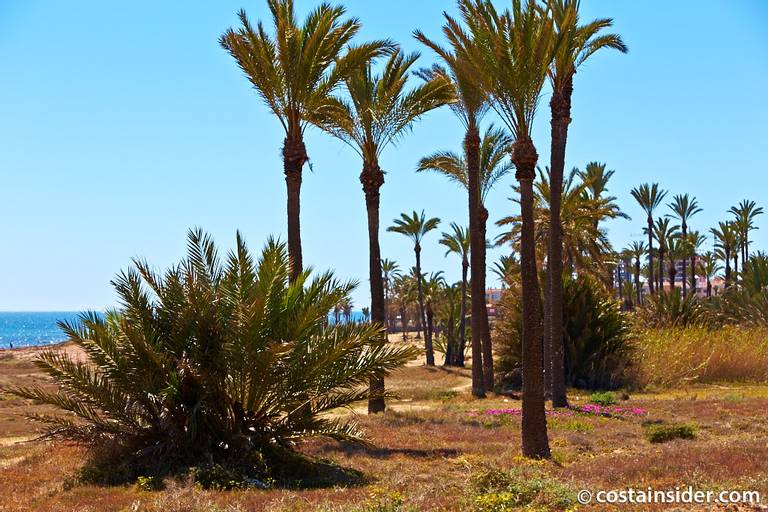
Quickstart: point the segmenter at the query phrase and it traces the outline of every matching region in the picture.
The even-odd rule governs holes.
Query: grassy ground
[[[548,426],[554,461],[533,463],[520,458],[520,418],[509,414],[489,415],[486,410],[518,408],[522,405],[515,397],[493,396],[480,402],[469,397],[469,371],[415,366],[397,371],[387,383],[402,399],[391,404],[387,413],[372,418],[360,413],[359,420],[376,448],[360,448],[319,440],[304,445],[301,451],[363,472],[367,482],[351,488],[222,492],[204,491],[186,482],[169,482],[162,492],[144,492],[132,487],[104,488],[72,484],[85,455],[83,448],[64,444],[23,442],[34,437],[37,426],[24,419],[23,413],[39,411],[39,406],[0,394],[0,510],[187,511],[197,510],[340,511],[457,510],[504,510],[498,503],[529,503],[534,510],[608,510],[608,506],[576,507],[575,494],[579,489],[606,490],[628,487],[664,489],[692,485],[698,490],[756,490],[768,498],[768,385],[699,385],[656,394],[634,394],[618,406],[646,409],[647,415],[615,418],[585,414],[551,417]],[[33,351],[0,352],[0,384],[45,383],[32,364]],[[652,445],[645,437],[648,422],[693,423],[697,428],[697,438]],[[569,394],[573,405],[587,404],[588,394],[574,390]],[[643,505],[636,510],[671,510]],[[753,510],[731,506],[721,510]]]

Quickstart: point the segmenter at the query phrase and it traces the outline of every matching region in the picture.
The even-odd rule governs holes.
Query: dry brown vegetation
[[[749,489],[768,495],[768,416],[768,386],[743,384],[715,385],[694,384],[662,393],[633,395],[621,405],[647,409],[646,417],[613,418],[579,414],[548,419],[553,461],[533,462],[520,458],[520,418],[508,415],[493,416],[483,413],[489,409],[520,408],[520,402],[513,397],[495,396],[482,401],[472,399],[469,392],[470,371],[416,366],[397,371],[387,383],[402,396],[383,416],[360,415],[359,420],[375,447],[363,448],[326,441],[311,441],[300,448],[304,452],[362,472],[366,478],[357,486],[301,490],[286,489],[221,492],[203,490],[186,481],[167,481],[165,490],[154,492],[139,491],[136,487],[97,487],[78,484],[75,478],[86,454],[83,448],[62,443],[26,441],[34,437],[37,427],[23,417],[39,407],[3,394],[0,403],[0,510],[187,511],[232,510],[301,511],[305,510],[352,511],[471,510],[477,507],[483,486],[511,471],[505,478],[526,483],[539,482],[547,489],[534,496],[533,505],[543,510],[562,510],[578,489],[613,489],[627,486],[665,488],[691,484],[697,489]],[[0,353],[0,384],[41,382],[43,378],[31,363],[33,349]],[[696,423],[698,432],[697,438],[652,445],[644,438],[644,422]],[[572,390],[571,400],[575,406],[587,403],[588,395]],[[607,510],[603,507],[582,507],[578,510]]]

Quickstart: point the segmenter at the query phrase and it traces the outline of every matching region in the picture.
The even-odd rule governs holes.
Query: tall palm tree
[[[394,260],[386,259],[381,259],[381,269],[384,289],[385,313],[385,324],[389,331],[392,327],[392,320],[390,316],[390,303],[392,292],[393,283],[396,277],[400,275],[399,266]]]
[[[663,292],[665,259],[664,258],[668,251],[668,244],[672,239],[678,235],[679,225],[671,225],[671,220],[667,217],[662,217],[657,219],[653,227],[653,237],[657,240],[658,246],[659,268],[659,279],[658,283],[659,291]],[[674,287],[674,282],[670,282],[670,289]]]
[[[720,221],[717,227],[709,229],[715,240],[715,253],[719,259],[724,262],[724,275],[726,288],[732,284],[731,279],[731,260],[733,256],[738,250],[738,244],[737,229],[731,220],[724,222]]]
[[[560,234],[560,188],[564,175],[568,128],[571,121],[571,106],[573,87],[573,78],[579,67],[598,51],[609,48],[627,52],[627,48],[619,35],[601,33],[612,26],[613,22],[610,18],[597,19],[585,24],[580,24],[579,15],[580,0],[548,0],[549,13],[554,23],[556,43],[554,57],[549,68],[549,76],[552,87],[550,102],[551,120],[551,138],[550,159],[553,193],[550,213],[551,235],[548,242],[547,261],[553,264],[548,264],[547,283],[549,328],[544,341],[550,348],[551,361],[546,362],[552,373],[552,402],[555,407],[567,407],[565,381],[563,331],[561,327],[563,318],[562,245]]]
[[[230,28],[220,38],[220,45],[231,54],[256,90],[283,127],[285,136],[282,152],[287,191],[288,249],[292,264],[291,277],[294,281],[302,270],[302,257],[300,227],[300,195],[303,165],[309,160],[304,141],[304,133],[307,126],[318,122],[318,117],[336,109],[339,101],[332,94],[348,75],[392,47],[389,41],[376,41],[344,50],[362,26],[357,18],[343,20],[345,8],[324,3],[309,13],[301,25],[296,18],[293,0],[268,0],[274,26],[274,36],[268,35],[260,21],[254,29],[243,10],[238,15],[242,26],[236,30]]]
[[[486,240],[488,212],[485,207],[486,199],[490,191],[503,177],[511,172],[512,166],[506,156],[512,140],[504,130],[490,125],[483,135],[478,152],[480,184],[480,194],[478,227],[481,240]],[[493,372],[493,354],[485,302],[486,276],[486,244],[480,244],[481,255],[478,259],[480,270],[472,273],[473,294],[482,293],[476,303],[483,302],[476,308],[481,312],[477,322],[480,326],[479,333],[482,343],[483,384],[485,389],[492,389],[494,381]],[[464,159],[454,152],[441,151],[421,159],[416,172],[431,171],[441,173],[449,179],[459,184],[469,191],[469,175],[466,154]]]
[[[461,259],[461,269],[462,269],[460,314],[459,337],[459,351],[455,354],[446,354],[446,364],[458,366],[464,366],[464,351],[466,344],[465,334],[466,328],[467,277],[469,266],[469,258],[470,244],[468,230],[452,222],[451,227],[454,232],[450,233],[443,232],[442,237],[439,243],[446,246],[447,250],[445,254],[456,253]]]
[[[640,241],[633,241],[626,250],[634,260],[634,281],[636,297],[636,304],[639,305],[642,303],[642,290],[640,282],[640,275],[642,263],[641,260],[645,255],[647,249],[644,242]]]
[[[672,202],[667,206],[673,211],[673,217],[680,221],[682,238],[687,242],[688,230],[688,222],[692,216],[702,211],[695,197],[691,197],[687,194],[675,195]],[[683,295],[687,294],[687,258],[682,258],[682,283]],[[695,273],[692,265],[691,269],[692,273]],[[694,294],[695,292],[695,284],[694,286]]]
[[[656,208],[660,205],[667,193],[667,192],[659,189],[658,183],[650,184],[643,184],[631,190],[631,194],[636,200],[647,216],[647,225],[644,231],[648,234],[648,278],[649,290],[652,295],[654,294],[653,236],[653,229],[654,219],[653,214]]]
[[[383,325],[385,320],[385,309],[379,238],[380,190],[384,183],[384,173],[379,165],[379,159],[384,149],[404,134],[425,113],[452,100],[452,90],[448,81],[440,75],[407,91],[409,71],[418,58],[418,54],[405,55],[396,48],[389,57],[381,73],[375,74],[370,63],[346,77],[345,82],[350,98],[349,102],[339,99],[337,108],[321,117],[320,127],[352,148],[363,160],[362,171],[359,177],[365,197],[367,214],[369,245],[369,269],[372,321]],[[383,398],[374,398],[383,394],[383,381],[378,381],[372,389],[372,397],[369,401],[369,413],[382,412],[385,407]]]
[[[492,357],[483,357],[483,346],[490,347],[490,336],[485,299],[485,236],[482,230],[483,211],[481,197],[480,152],[480,123],[488,108],[488,97],[482,85],[477,66],[479,47],[458,21],[444,12],[443,34],[449,43],[447,48],[432,40],[419,30],[414,31],[414,37],[437,54],[441,63],[433,67],[427,74],[441,74],[452,81],[456,101],[450,106],[465,128],[463,144],[466,165],[470,243],[471,291],[472,379],[472,394],[476,397],[484,397],[488,378],[492,378]]]
[[[387,231],[392,232],[399,233],[407,237],[413,242],[416,262],[415,270],[418,294],[419,312],[422,327],[424,331],[426,362],[428,366],[434,366],[435,364],[431,335],[426,327],[426,322],[424,296],[421,275],[421,242],[427,233],[437,228],[440,222],[440,218],[426,218],[423,210],[419,215],[415,210],[411,216],[401,212],[401,218],[393,220],[393,225],[387,228]]]
[[[735,222],[740,234],[740,246],[742,265],[746,263],[749,257],[749,232],[755,229],[759,229],[755,225],[755,220],[757,216],[764,213],[763,208],[756,205],[755,201],[749,200],[742,200],[737,207],[730,207],[729,212],[733,214],[735,218]]]
[[[544,402],[544,389],[540,331],[541,309],[536,256],[533,187],[538,156],[531,134],[535,112],[553,55],[554,39],[553,23],[534,0],[513,0],[511,10],[498,14],[490,0],[461,0],[460,6],[465,22],[481,50],[480,64],[485,72],[481,75],[492,100],[492,106],[509,130],[515,141],[511,149],[511,158],[516,170],[516,178],[519,182],[522,225],[521,230],[521,263],[523,307],[522,356],[523,366],[522,446],[524,456],[538,458],[550,458]]]

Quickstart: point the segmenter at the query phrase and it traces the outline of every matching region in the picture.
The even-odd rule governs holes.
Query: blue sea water
[[[57,325],[57,321],[71,321],[76,319],[79,314],[78,312],[0,312],[0,349],[15,347],[40,346],[66,341],[66,337]],[[365,320],[362,311],[353,311],[351,320],[357,322]],[[330,313],[329,318],[330,323],[334,323],[335,319],[334,315]],[[343,323],[348,320],[342,316],[339,320]]]
[[[36,346],[52,344],[66,340],[66,337],[56,324],[59,320],[74,320],[78,316],[78,312],[0,312],[0,348],[9,348],[11,344],[15,347]]]

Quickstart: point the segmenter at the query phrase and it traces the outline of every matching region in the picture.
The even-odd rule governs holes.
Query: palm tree
[[[563,243],[563,263],[570,273],[577,272],[587,272],[604,281],[607,274],[605,264],[607,255],[612,252],[611,245],[604,230],[599,227],[602,221],[626,216],[619,208],[613,197],[605,196],[593,200],[588,190],[588,183],[579,179],[582,174],[574,167],[562,183],[561,204],[561,232]],[[551,192],[549,180],[549,168],[538,170],[539,178],[534,185],[534,197],[535,237],[538,249],[537,254],[541,256],[545,254],[549,236],[549,215]],[[497,244],[511,242],[516,250],[519,250],[522,223],[519,214],[502,218],[496,224],[500,226],[511,226],[509,230],[499,235],[496,240]],[[514,189],[519,193],[519,187]]]
[[[681,224],[681,234],[684,240],[687,240],[688,230],[688,221],[694,215],[702,211],[699,207],[696,198],[690,198],[687,193],[682,195],[674,195],[672,203],[668,204],[673,213],[673,217],[679,220]],[[683,296],[687,291],[687,260],[683,257],[682,264],[682,282]],[[690,270],[694,273],[693,264]],[[694,294],[695,292],[695,284],[694,286]]]
[[[690,261],[691,274],[690,275],[690,281],[691,293],[695,296],[697,283],[696,278],[696,262],[697,256],[707,239],[701,232],[693,230],[688,233],[686,244]]]
[[[634,280],[637,306],[642,303],[642,289],[640,283],[641,260],[646,255],[646,247],[644,242],[640,241],[633,241],[626,250],[634,260]]]
[[[667,253],[667,248],[672,239],[678,235],[679,226],[670,224],[671,220],[667,217],[662,217],[657,220],[653,227],[653,237],[657,240],[658,244],[659,270],[659,279],[658,284],[660,293],[664,291],[664,257]],[[670,282],[670,289],[674,288],[674,282]]]
[[[341,6],[334,6],[324,3],[312,11],[300,26],[295,16],[293,0],[267,0],[274,23],[274,37],[269,36],[260,21],[255,30],[242,9],[238,14],[242,26],[236,30],[230,28],[220,38],[220,45],[231,54],[265,103],[278,119],[286,134],[282,150],[287,192],[288,248],[292,264],[291,277],[294,281],[302,270],[302,257],[300,227],[300,195],[303,166],[308,160],[303,134],[308,125],[317,123],[319,117],[337,109],[338,101],[332,93],[349,74],[392,47],[389,41],[376,41],[347,49],[342,56],[342,52],[362,26],[357,18],[342,20],[346,10]]]
[[[519,263],[518,259],[514,253],[507,255],[501,255],[496,263],[495,262],[492,270],[497,276],[501,282],[502,288],[505,288],[510,282],[515,274],[519,274]]]
[[[757,228],[754,223],[757,216],[764,213],[763,207],[757,207],[755,201],[749,200],[742,200],[737,207],[731,207],[728,211],[734,215],[736,225],[739,231],[740,239],[740,245],[742,264],[743,266],[749,257],[749,232]]]
[[[700,273],[706,278],[706,297],[711,297],[712,288],[711,281],[722,269],[718,262],[716,254],[711,251],[706,251],[698,260],[698,265]]]
[[[424,74],[440,74],[449,79],[453,85],[456,101],[450,106],[465,128],[463,144],[466,166],[470,244],[471,292],[472,380],[472,393],[476,398],[485,397],[486,384],[490,376],[492,382],[492,357],[483,357],[484,348],[490,348],[490,336],[485,299],[485,263],[484,259],[486,239],[482,229],[483,212],[481,194],[480,147],[480,122],[488,109],[488,96],[481,83],[482,78],[478,71],[479,49],[472,37],[455,19],[444,13],[445,22],[442,29],[450,47],[444,47],[430,39],[419,30],[414,31],[414,37],[432,50],[439,56],[441,63]]]
[[[403,341],[407,341],[408,325],[408,309],[409,305],[416,301],[416,284],[410,275],[398,273],[394,277],[393,284],[394,296],[396,299],[398,312],[400,316],[401,325],[403,337]]]
[[[466,325],[467,274],[469,267],[469,257],[470,243],[467,229],[453,222],[451,226],[453,233],[442,232],[442,239],[438,242],[447,247],[446,256],[451,253],[457,254],[461,259],[462,276],[461,287],[460,319],[459,334],[459,351],[455,354],[450,354],[446,353],[446,364],[458,366],[464,366],[464,351],[466,343],[465,337]]]
[[[393,219],[394,225],[388,227],[387,231],[392,232],[399,233],[407,237],[413,242],[416,262],[415,270],[418,294],[419,312],[422,327],[424,331],[426,362],[429,367],[435,365],[431,335],[426,327],[426,322],[424,296],[421,275],[421,242],[424,236],[429,232],[437,228],[440,222],[440,218],[426,218],[423,210],[419,215],[415,210],[411,216],[401,212],[401,219]]]
[[[731,286],[731,259],[738,249],[737,227],[730,221],[725,222],[719,222],[718,227],[709,229],[715,240],[715,253],[718,258],[723,261],[725,265],[724,269],[725,287]]]
[[[521,267],[523,306],[522,355],[523,371],[522,444],[524,457],[550,458],[544,402],[544,390],[540,330],[541,312],[535,241],[533,181],[535,177],[538,157],[531,135],[533,119],[552,58],[554,42],[553,24],[534,0],[527,0],[524,6],[521,0],[513,0],[511,12],[497,13],[490,0],[462,0],[460,6],[464,19],[481,51],[480,65],[485,72],[481,75],[492,100],[492,107],[507,126],[515,141],[511,149],[511,160],[515,167],[520,190],[521,220]]]
[[[419,54],[404,55],[397,49],[392,52],[381,74],[374,74],[371,63],[352,73],[344,80],[351,101],[339,100],[337,108],[320,119],[322,128],[351,147],[363,160],[362,171],[359,178],[365,195],[369,242],[369,273],[371,296],[372,321],[384,325],[385,319],[385,308],[383,282],[381,271],[379,234],[380,190],[384,182],[384,173],[379,165],[379,158],[385,148],[400,137],[425,113],[452,100],[452,90],[448,81],[439,75],[407,92],[406,88],[409,71],[417,59]],[[382,412],[385,407],[383,397],[369,404],[369,413]],[[383,382],[374,383],[380,396],[383,389]]]
[[[653,236],[654,211],[661,203],[667,192],[659,189],[657,182],[651,185],[647,184],[643,184],[631,190],[631,194],[639,204],[646,214],[647,218],[647,226],[644,231],[648,234],[648,278],[649,290],[652,295],[654,294]]]
[[[480,183],[480,217],[478,222],[481,240],[486,240],[488,213],[485,204],[489,192],[501,179],[511,171],[513,165],[505,158],[512,140],[504,130],[490,125],[483,135],[478,151]],[[485,302],[486,276],[486,246],[483,242],[480,246],[481,252],[479,266],[481,270],[472,273],[473,297],[480,293],[480,299],[474,301],[482,304],[473,310],[473,317],[477,309],[481,312],[477,323],[480,325],[479,333],[482,343],[483,384],[485,389],[492,389],[494,380],[493,373],[493,354]],[[467,160],[452,152],[442,151],[421,159],[416,172],[430,171],[438,172],[469,190],[469,175]]]
[[[560,232],[560,192],[564,174],[568,129],[571,119],[571,104],[573,88],[573,78],[580,66],[601,49],[610,48],[626,53],[627,47],[617,34],[600,34],[603,30],[612,27],[613,21],[608,18],[594,20],[582,26],[579,22],[579,0],[548,0],[548,12],[554,22],[555,38],[555,52],[549,68],[549,77],[552,87],[550,103],[551,117],[551,149],[550,158],[552,187],[553,191],[550,213],[551,235],[548,242],[547,259],[548,263],[547,282],[549,328],[544,341],[550,348],[551,361],[545,362],[552,372],[552,402],[554,407],[567,407],[565,381],[564,352],[562,322],[563,318],[562,243]]]
[[[389,331],[392,327],[392,322],[390,316],[390,302],[392,291],[393,282],[396,277],[400,275],[398,264],[395,261],[387,259],[381,259],[381,267],[384,290],[385,312],[385,324]]]
[[[674,291],[677,272],[677,268],[676,265],[677,261],[682,261],[684,264],[688,258],[689,252],[687,245],[687,236],[685,239],[680,232],[668,238],[666,245],[666,250],[669,261],[668,274],[669,272],[670,289]],[[683,284],[685,284],[685,279],[683,279]]]
[[[425,326],[425,338],[433,339],[434,331],[434,309],[440,297],[440,293],[446,282],[442,276],[442,271],[430,273],[429,277],[423,276],[421,277],[424,298],[426,323]]]

